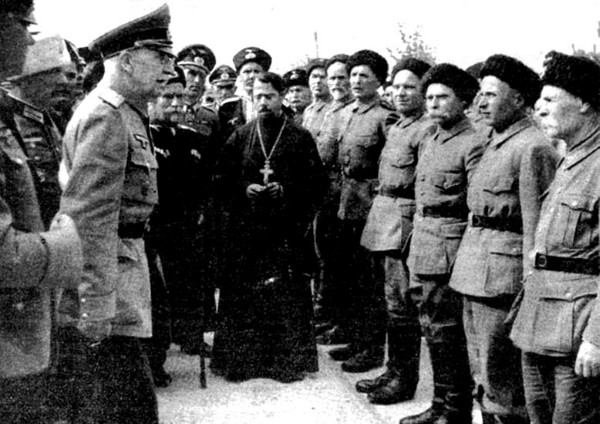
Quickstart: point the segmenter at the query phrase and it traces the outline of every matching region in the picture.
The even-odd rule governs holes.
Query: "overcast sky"
[[[600,18],[600,0],[412,0],[296,0],[292,2],[283,0],[168,0],[172,17],[171,30],[176,51],[190,43],[205,43],[215,52],[218,64],[231,64],[233,55],[242,48],[250,46],[262,47],[273,56],[273,71],[284,72],[306,57],[316,56],[315,31],[318,35],[319,57],[325,57],[340,53],[351,53],[364,48],[375,50],[389,58],[388,48],[394,49],[399,43],[398,22],[410,31],[419,30],[427,44],[433,48],[438,62],[450,62],[466,67],[495,53],[503,53],[520,58],[535,69],[540,70],[544,54],[551,49],[571,53],[573,45],[591,51],[595,43],[599,51],[598,22]],[[161,0],[36,0],[36,16],[42,30],[57,33],[81,46],[110,29],[154,9],[165,2]]]

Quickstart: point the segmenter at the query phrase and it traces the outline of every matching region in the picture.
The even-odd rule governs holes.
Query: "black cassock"
[[[265,157],[259,139],[256,120],[237,129],[224,146],[217,165],[215,188],[224,204],[223,231],[226,248],[226,274],[220,291],[219,308],[220,323],[215,334],[212,369],[231,379],[266,377],[284,380],[294,373],[318,371],[317,352],[313,329],[313,315],[309,277],[302,272],[304,259],[303,242],[325,185],[323,168],[313,139],[309,132],[297,126],[287,117],[278,143],[273,147],[284,121],[283,117],[260,120],[267,155],[274,149],[269,162],[273,172],[269,181],[279,183],[284,190],[282,199],[259,198],[253,201],[246,196],[246,188],[253,183],[263,184]]]

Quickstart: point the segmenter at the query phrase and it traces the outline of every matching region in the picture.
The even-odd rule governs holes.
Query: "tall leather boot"
[[[371,403],[378,404],[393,404],[412,399],[416,390],[419,378],[420,347],[421,341],[421,333],[419,328],[414,329],[399,327],[393,327],[388,330],[388,356],[389,360],[387,365],[390,376],[370,391],[368,398]]]

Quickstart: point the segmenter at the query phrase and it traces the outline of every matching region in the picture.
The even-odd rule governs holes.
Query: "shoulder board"
[[[193,128],[186,125],[180,124],[179,123],[178,128],[195,133],[197,133],[197,131]]]
[[[11,103],[10,102],[10,106],[13,112],[18,115],[42,124],[47,124],[48,120],[44,111],[22,100],[15,97],[11,94],[8,94],[8,99]]]
[[[111,89],[106,88],[98,93],[98,97],[105,102],[109,104],[115,108],[119,108],[125,101],[125,99],[123,96]]]
[[[241,98],[237,96],[236,96],[225,99],[221,102],[221,106],[222,106],[229,103],[237,102],[241,100]]]

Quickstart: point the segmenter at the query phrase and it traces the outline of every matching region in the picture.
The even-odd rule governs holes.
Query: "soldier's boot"
[[[413,398],[416,390],[419,378],[420,347],[421,341],[421,332],[403,328],[391,327],[388,332],[388,365],[389,378],[380,380],[379,384],[369,393],[368,398],[371,403],[378,404],[392,404],[402,402]]]

